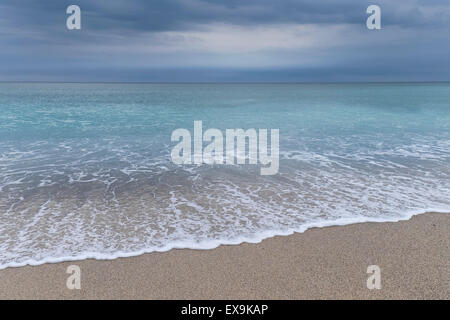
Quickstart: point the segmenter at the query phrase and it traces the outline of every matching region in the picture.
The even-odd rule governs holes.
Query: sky
[[[354,0],[74,0],[0,0],[0,81],[151,82],[338,82],[381,81],[450,81],[450,0],[380,0],[374,1]],[[74,4],[81,8],[81,30],[68,30],[66,26],[67,7]],[[381,8],[381,30],[370,30],[366,27],[367,7],[374,4]]]

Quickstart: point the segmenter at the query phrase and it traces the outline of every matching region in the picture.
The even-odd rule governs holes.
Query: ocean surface
[[[0,83],[0,268],[87,258],[109,259],[174,248],[213,248],[221,244],[256,242],[274,235],[285,235],[316,226],[340,225],[366,221],[397,221],[428,211],[450,212],[450,84],[86,84]],[[258,165],[176,165],[171,162],[171,132],[179,127],[193,131],[194,120],[202,120],[204,129],[253,128],[280,129],[280,174],[261,177]]]

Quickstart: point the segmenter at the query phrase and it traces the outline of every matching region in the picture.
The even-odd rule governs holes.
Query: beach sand
[[[181,249],[107,261],[89,260],[4,269],[0,271],[0,299],[327,299],[450,299],[450,214],[430,213],[416,216],[410,220],[391,223],[364,223],[342,226],[310,229],[303,233],[267,239],[258,244],[244,244],[233,246],[223,246],[210,250],[193,250]],[[74,264],[81,268],[81,290],[69,290],[66,286],[66,267]],[[381,269],[381,289],[367,290],[368,265],[378,265]]]

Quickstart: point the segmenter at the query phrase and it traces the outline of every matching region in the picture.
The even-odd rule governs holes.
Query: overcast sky
[[[444,0],[265,0],[0,0],[0,80],[7,81],[195,81],[311,82],[354,81],[450,81],[450,0]],[[82,12],[82,29],[69,31],[66,27],[66,8],[72,4],[78,5]],[[382,30],[366,29],[367,7],[371,4],[380,5],[382,13]]]

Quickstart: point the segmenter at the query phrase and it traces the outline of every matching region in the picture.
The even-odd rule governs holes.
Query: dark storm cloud
[[[423,78],[427,80],[450,80],[450,44],[450,3],[446,0],[379,0],[375,1],[355,0],[107,0],[2,0],[0,7],[0,80],[147,81],[254,81],[314,81],[361,80],[403,80]],[[314,37],[323,37],[312,43],[307,37],[298,38],[309,45],[303,47],[290,43],[297,40],[286,37],[285,42],[276,41],[277,33],[267,33],[267,43],[274,45],[264,46],[264,39],[257,39],[264,33],[255,29],[255,39],[242,37],[251,43],[241,54],[239,50],[221,52],[220,41],[227,43],[233,36],[240,37],[238,31],[272,25],[315,25],[311,32]],[[366,9],[369,4],[381,5],[383,30],[370,33],[365,29]],[[82,8],[82,31],[66,30],[66,8],[73,3]],[[230,29],[209,29],[216,25],[237,26],[244,29],[235,30],[226,37],[220,38]],[[201,30],[221,39],[216,41],[189,33]],[[335,31],[337,26],[347,25],[349,34]],[[245,67],[245,60],[253,64],[251,68]],[[313,59],[311,65],[304,64]]]
[[[28,26],[39,27],[59,24],[65,17],[60,14],[71,4],[77,4],[82,8],[88,25],[95,28],[129,29],[140,31],[152,31],[175,30],[195,24],[218,22],[239,24],[280,23],[286,22],[305,23],[332,23],[341,22],[356,23],[360,21],[360,13],[365,5],[360,1],[331,1],[296,1],[290,0],[278,1],[258,0],[242,1],[230,0],[226,1],[210,0],[99,0],[58,1],[44,0],[39,1],[27,0],[4,0],[2,4],[2,15],[10,23],[24,28]]]
[[[448,0],[421,1],[413,0],[398,1],[388,0],[373,1],[357,0],[323,0],[319,1],[311,0],[157,0],[80,0],[73,1],[47,0],[2,0],[0,16],[12,26],[24,28],[40,28],[46,26],[60,26],[65,20],[64,12],[68,5],[77,4],[82,8],[86,26],[95,29],[116,29],[131,30],[139,32],[146,31],[156,31],[186,29],[193,25],[208,23],[226,23],[246,25],[253,24],[286,23],[326,23],[330,24],[341,23],[360,24],[362,20],[362,15],[369,4],[380,4],[383,8],[383,19],[385,23],[391,25],[426,26],[450,23],[450,11],[442,12],[426,17],[418,5],[430,8],[449,7]]]

